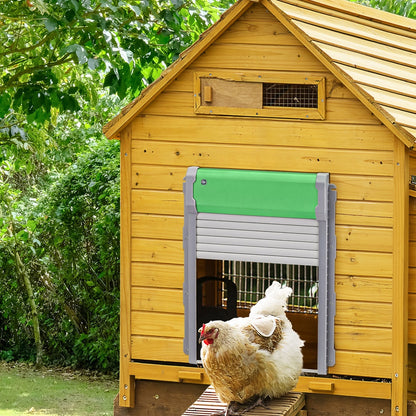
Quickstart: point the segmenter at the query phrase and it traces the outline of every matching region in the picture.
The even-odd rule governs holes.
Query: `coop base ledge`
[[[352,380],[327,377],[311,376],[301,376],[294,391],[298,392],[331,395],[381,399],[391,399],[391,383],[387,382]],[[130,362],[129,367],[129,375],[138,380],[161,381],[188,384],[210,385],[210,381],[203,368],[177,365],[154,364],[135,362]]]
[[[118,395],[114,401],[114,416],[171,416],[180,415],[199,398],[207,386],[203,384],[195,384],[161,381],[136,380],[134,389],[135,401],[135,407],[120,407]],[[351,397],[336,395],[313,393],[306,393],[306,412],[307,416],[333,416],[390,414],[391,401],[387,399],[370,398],[360,397]],[[416,416],[416,403],[412,401],[408,401],[408,416]]]

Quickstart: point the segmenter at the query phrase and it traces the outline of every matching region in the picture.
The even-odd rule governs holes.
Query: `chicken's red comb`
[[[205,330],[205,324],[203,324],[202,328],[201,335],[204,334]]]

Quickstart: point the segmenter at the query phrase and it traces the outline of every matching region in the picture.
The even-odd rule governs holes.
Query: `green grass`
[[[113,400],[117,393],[117,382],[115,379],[85,375],[70,371],[44,368],[40,370],[36,370],[29,366],[21,364],[8,364],[0,362],[0,416],[7,416],[30,415],[37,416],[41,415],[56,416],[108,416],[113,415]]]

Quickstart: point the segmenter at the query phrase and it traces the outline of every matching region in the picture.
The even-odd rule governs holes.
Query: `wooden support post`
[[[393,225],[393,295],[392,362],[392,386],[391,415],[407,416],[407,384],[408,380],[407,373],[408,339],[408,220],[409,203],[408,190],[408,179],[409,175],[408,154],[404,144],[395,138],[394,155],[394,201],[393,216],[394,220]]]
[[[120,349],[120,377],[119,404],[123,407],[134,407],[135,388],[134,383],[134,376],[130,376],[129,371],[129,363],[131,359],[131,324],[130,320],[131,284],[131,266],[130,262],[131,256],[131,157],[131,124],[127,128],[122,131],[120,143],[120,166],[121,182],[120,197],[123,202],[121,206],[120,229],[121,227],[120,244]]]

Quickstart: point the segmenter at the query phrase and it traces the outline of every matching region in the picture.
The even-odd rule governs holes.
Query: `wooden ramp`
[[[291,392],[284,396],[267,402],[268,410],[261,407],[256,408],[244,414],[248,416],[297,416],[301,414],[301,411],[305,404],[305,398],[303,393],[295,393]],[[182,416],[208,416],[226,409],[226,405],[220,402],[212,386],[209,386],[199,398],[196,402],[191,405]]]

